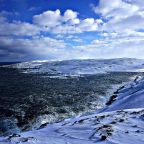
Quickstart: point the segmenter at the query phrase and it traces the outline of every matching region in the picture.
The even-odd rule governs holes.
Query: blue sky
[[[19,19],[26,21],[27,21],[31,22],[33,14],[34,15],[39,14],[45,11],[50,10],[55,11],[53,10],[60,9],[63,14],[67,9],[71,9],[80,13],[81,13],[80,17],[95,17],[97,16],[93,13],[92,12],[90,8],[89,9],[90,4],[94,4],[96,5],[98,4],[98,0],[7,0],[1,0],[0,10],[3,11],[3,10],[13,12],[11,11],[20,13],[22,17],[19,17]]]
[[[127,57],[144,58],[144,27],[144,0],[0,0],[0,61],[26,61],[40,59],[58,60],[67,59],[88,59],[111,58]]]

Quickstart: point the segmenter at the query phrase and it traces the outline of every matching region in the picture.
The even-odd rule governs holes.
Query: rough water
[[[8,135],[12,133],[17,132],[28,130],[35,128],[39,128],[42,124],[54,122],[62,120],[68,117],[70,117],[87,112],[93,111],[104,106],[109,97],[112,93],[108,93],[109,89],[113,89],[114,84],[117,87],[126,82],[130,81],[132,77],[133,78],[139,75],[142,75],[142,73],[126,72],[114,72],[102,74],[77,76],[75,77],[68,76],[64,78],[51,78],[47,73],[39,74],[35,74],[21,73],[18,69],[5,67],[1,67],[0,70],[0,135]]]

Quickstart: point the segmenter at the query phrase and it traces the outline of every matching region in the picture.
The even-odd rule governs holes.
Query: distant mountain
[[[58,75],[62,76],[67,75],[74,75],[93,74],[102,73],[116,71],[143,71],[144,67],[144,60],[140,59],[124,58],[120,58],[118,59],[105,59],[97,60],[93,59],[83,60],[74,60],[56,61],[37,61],[25,62],[12,65],[12,67],[17,68],[23,70],[23,72],[28,73],[46,73],[57,76]]]
[[[21,62],[0,62],[0,66],[6,65],[10,65],[19,63]]]

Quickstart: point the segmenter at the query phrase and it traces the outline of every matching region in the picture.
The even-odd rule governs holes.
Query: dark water
[[[47,115],[58,116],[57,120],[63,119],[63,118],[72,116],[72,113],[77,114],[80,112],[84,112],[88,110],[92,110],[96,109],[97,105],[102,104],[102,99],[101,101],[100,95],[104,97],[106,94],[106,90],[110,89],[112,84],[120,84],[123,82],[129,81],[129,78],[140,74],[136,73],[124,73],[120,72],[104,74],[94,75],[86,75],[82,77],[68,77],[65,79],[57,79],[59,78],[53,79],[48,77],[47,78],[48,74],[25,74],[20,72],[16,69],[10,68],[0,68],[0,134],[10,134],[14,132],[18,132],[22,130],[30,130],[31,126],[36,120],[38,116]]]

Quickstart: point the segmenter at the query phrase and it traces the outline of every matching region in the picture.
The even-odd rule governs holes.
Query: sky
[[[118,58],[122,57],[137,58],[144,58],[144,0],[0,0],[0,61],[19,61],[42,60],[56,60],[79,59],[83,59]]]

